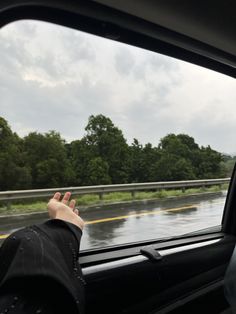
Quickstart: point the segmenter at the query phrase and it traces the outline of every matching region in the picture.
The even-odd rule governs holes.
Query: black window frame
[[[42,0],[36,1],[8,0],[0,3],[0,26],[2,27],[14,21],[29,19],[43,21],[68,27],[142,48],[194,64],[210,69],[235,78],[236,76],[236,57],[230,54],[196,40],[170,30],[100,4],[90,1],[65,1]],[[235,168],[234,170],[229,189],[223,214],[222,225],[207,229],[202,232],[200,230],[192,234],[176,237],[157,239],[102,248],[82,251],[80,260],[83,267],[123,258],[139,255],[140,249],[148,245],[153,245],[156,250],[176,247],[224,237],[225,234],[236,235],[236,212],[232,210],[236,204],[236,192],[234,188],[236,184]]]

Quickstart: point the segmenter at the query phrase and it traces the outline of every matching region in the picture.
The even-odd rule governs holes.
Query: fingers
[[[71,192],[66,192],[64,195],[64,196],[61,201],[61,203],[62,203],[67,206],[71,208],[73,212],[75,212],[78,216],[79,212],[78,209],[75,208],[76,202],[76,200],[74,199],[70,200],[71,194]],[[49,202],[52,200],[56,200],[56,201],[60,202],[61,194],[60,192],[56,192],[52,198]]]
[[[76,203],[75,199],[70,200],[71,194],[71,192],[66,192],[61,200],[61,194],[60,192],[56,192],[52,198],[50,200],[48,204],[48,210],[50,218],[54,219],[58,219],[66,221],[72,223],[76,225],[82,230],[84,226],[84,222],[82,218],[79,216],[79,212],[78,208],[75,207]]]
[[[53,197],[53,199],[57,200],[58,202],[60,200],[61,194],[60,192],[56,192]]]
[[[65,204],[66,206],[71,196],[71,192],[66,192],[61,202]]]
[[[72,199],[69,204],[69,206],[74,212],[76,201],[73,199]]]

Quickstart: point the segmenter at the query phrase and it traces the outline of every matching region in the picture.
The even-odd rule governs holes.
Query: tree
[[[143,151],[143,147],[139,142],[138,140],[134,138],[133,142],[129,148],[130,164],[130,170],[129,181],[132,182],[144,182],[144,178],[145,174],[144,173],[145,169]]]
[[[161,153],[160,150],[156,147],[152,147],[152,144],[148,143],[144,146],[143,150],[144,160],[145,169],[144,167],[144,181],[142,182],[148,182],[155,181],[153,178],[153,165],[159,161],[161,157]]]
[[[88,170],[88,185],[111,184],[111,179],[108,172],[109,172],[109,167],[107,162],[105,161],[100,157],[96,157],[96,158],[91,159],[88,165],[87,172]]]
[[[160,156],[159,150],[155,147],[152,147],[152,144],[148,143],[143,147],[136,138],[135,140],[134,138],[133,142],[130,147],[130,181],[133,182],[147,182],[152,181],[152,166],[159,160]]]
[[[129,166],[129,155],[128,146],[124,137],[121,130],[116,127],[111,120],[111,119],[100,114],[96,116],[90,115],[88,123],[85,129],[87,133],[84,138],[86,142],[91,148],[94,157],[101,157],[105,161],[106,161],[109,167],[109,176],[113,183],[124,183],[128,182]]]
[[[222,160],[223,158],[222,164],[221,162],[223,169],[224,167],[225,171],[227,177],[231,177],[233,170],[235,166],[236,160],[236,156],[224,155],[222,155]]]
[[[161,175],[159,177],[160,179],[164,179],[164,171],[166,171],[166,177],[173,180],[181,180],[210,178],[214,178],[221,177],[226,175],[225,169],[222,165],[222,155],[216,151],[212,150],[210,146],[206,147],[199,147],[195,142],[193,138],[185,134],[181,134],[177,135],[173,134],[169,134],[160,141],[159,149],[160,149],[162,155],[160,163],[155,165],[155,171],[159,170]]]
[[[188,145],[192,140],[192,138],[187,135],[182,134],[178,135],[172,134],[168,134],[168,135],[161,139],[160,141],[159,148],[164,152],[188,159],[192,158],[191,157],[191,151],[193,151],[192,147]]]
[[[194,175],[191,163],[187,160],[183,158],[179,158],[176,156],[172,154],[169,155],[163,154],[159,161],[158,161],[153,165],[152,170],[152,181],[171,181],[188,180],[195,179],[195,175]]]
[[[20,189],[29,188],[31,184],[31,180],[30,169],[24,165],[24,155],[22,151],[22,142],[16,134],[12,132],[6,120],[0,117],[0,190],[5,190]]]
[[[88,185],[90,181],[88,173],[89,173],[88,168],[88,166],[91,160],[96,156],[93,151],[93,147],[87,143],[85,138],[81,139],[83,140],[78,140],[74,141],[71,143],[70,152],[70,157],[71,163],[74,171],[75,177],[75,184],[78,185]]]
[[[121,130],[113,124],[110,118],[100,115],[90,116],[85,130],[87,134],[80,140],[76,140],[70,143],[66,143],[57,132],[53,131],[43,134],[32,132],[22,139],[12,131],[6,120],[0,117],[0,190],[55,187],[73,185],[94,185],[116,183],[182,180],[224,177],[231,171],[235,158],[221,154],[210,147],[199,147],[193,138],[186,134],[169,134],[161,139],[158,147],[154,147],[149,143],[142,145],[136,138],[129,147]]]
[[[33,177],[32,183],[33,187],[38,188],[55,187],[71,185],[73,183],[74,179],[72,168],[67,158],[67,152],[65,146],[65,141],[61,138],[60,134],[54,131],[49,132],[44,134],[42,134],[35,132],[31,133],[24,138],[24,150],[26,154],[26,164],[30,167],[31,171],[32,179]]]
[[[201,147],[200,154],[201,159],[198,168],[199,174],[198,172],[198,177],[201,178],[206,178],[211,179],[215,178],[224,177],[226,174],[226,170],[222,164],[223,159],[223,155],[218,152],[214,150],[208,145],[207,147]]]

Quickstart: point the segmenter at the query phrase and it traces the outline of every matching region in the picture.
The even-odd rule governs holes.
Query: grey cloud
[[[48,50],[47,52],[39,56],[35,60],[35,66],[40,68],[52,78],[50,79],[57,78],[55,79],[64,78],[70,78],[74,77],[75,65],[77,69],[80,62],[94,62],[96,56],[94,48],[91,43],[91,40],[85,37],[85,35],[80,32],[64,28],[65,27],[58,27],[60,31],[59,35],[61,46],[59,50],[53,49]]]
[[[66,60],[59,57],[54,52],[50,52],[41,56],[37,56],[34,60],[34,65],[35,67],[40,69],[48,75],[51,79],[52,80],[59,79],[65,77],[71,77],[72,75],[70,68],[70,63]]]
[[[81,138],[84,133],[84,128],[90,114],[100,114],[98,113],[108,114],[106,108],[110,98],[109,92],[106,86],[100,85],[94,89],[89,79],[85,79],[80,83],[72,83],[67,85],[50,88],[46,87],[40,87],[35,81],[24,81],[20,79],[13,80],[9,77],[5,76],[1,86],[6,91],[2,95],[0,115],[6,118],[14,128],[28,129],[36,130],[40,132],[45,132],[52,129],[61,132],[62,136],[72,139]],[[21,130],[14,130],[18,132]]]
[[[134,75],[136,79],[142,79],[146,78],[146,77],[150,71],[154,73],[161,73],[165,72],[168,76],[169,75],[171,80],[176,84],[175,75],[172,75],[179,72],[179,69],[178,62],[175,60],[159,54],[157,53],[150,52],[146,51],[145,59],[141,59],[141,62],[136,63],[136,67],[134,69]]]
[[[148,62],[149,66],[153,68],[154,71],[157,71],[162,70],[170,72],[171,71],[178,71],[179,69],[178,63],[177,63],[175,59],[169,58],[165,56],[155,53],[151,53],[148,58]]]
[[[24,131],[33,129],[42,132],[52,129],[59,131],[65,136],[69,138],[77,138],[83,135],[83,129],[87,121],[89,113],[96,114],[102,111],[106,114],[106,107],[110,100],[109,90],[106,85],[100,83],[94,86],[89,77],[83,76],[81,81],[52,87],[41,86],[37,81],[23,81],[22,76],[21,67],[17,67],[18,63],[27,67],[37,67],[46,71],[48,75],[55,79],[61,76],[67,78],[74,73],[69,70],[70,65],[74,63],[72,58],[68,63],[66,57],[64,63],[59,64],[55,57],[54,53],[50,52],[41,57],[36,57],[32,55],[25,49],[24,40],[17,39],[13,36],[3,41],[0,47],[0,52],[2,68],[0,72],[1,90],[1,106],[0,115],[4,116],[17,131],[21,132],[19,128]],[[91,51],[86,52],[86,43],[81,40],[76,52],[81,52],[80,57],[92,58]],[[81,44],[84,50],[80,51],[79,50]],[[70,36],[66,36],[68,44]],[[76,59],[79,54],[76,53]],[[28,30],[24,29],[25,33]]]
[[[127,75],[131,73],[132,73],[133,69],[135,66],[135,60],[130,51],[126,48],[120,48],[116,54],[115,57],[115,65],[117,72],[121,74],[122,75]]]
[[[7,63],[8,67],[11,64],[20,66],[20,67],[32,65],[34,62],[34,58],[32,58],[31,54],[27,47],[30,42],[37,36],[37,29],[38,24],[34,22],[24,21],[19,21],[6,26],[1,30],[0,35],[0,49],[1,57],[4,57],[4,60],[11,61]],[[4,63],[1,58],[1,65],[5,64]]]
[[[10,36],[6,37],[0,33],[0,49],[1,67],[3,72],[8,71],[14,71],[16,75],[20,74],[20,70],[24,67],[24,70],[31,69],[40,70],[52,79],[57,79],[65,77],[69,78],[74,76],[73,69],[73,64],[78,61],[93,60],[95,59],[95,52],[89,41],[85,39],[84,35],[79,32],[57,26],[60,30],[59,35],[61,39],[61,46],[58,52],[56,48],[51,47],[49,42],[47,51],[41,53],[34,54],[30,51],[30,47],[28,45],[29,41],[40,33],[40,25],[35,22],[17,22],[15,25],[11,25],[14,31],[14,26],[16,31],[10,32]],[[41,48],[39,42],[37,49],[40,52]],[[44,38],[45,42],[49,39],[48,38]],[[56,26],[50,26],[54,28]],[[56,29],[55,31],[55,37],[56,35]]]
[[[90,61],[95,59],[96,55],[94,48],[91,43],[91,40],[86,40],[86,35],[78,31],[74,31],[67,29],[62,28],[64,29],[63,30],[61,34],[63,45],[65,49],[66,54],[74,61],[82,60],[86,60]]]
[[[150,142],[154,145],[158,145],[159,139],[167,134],[167,133],[174,132],[174,127],[171,118],[164,120],[162,114],[163,108],[164,103],[158,102],[155,103],[146,101],[145,95],[140,101],[133,103],[132,107],[127,111],[127,115],[129,122],[127,126],[129,130],[128,133],[133,135],[128,137],[129,143],[135,136],[143,144]]]
[[[22,21],[18,23],[17,22],[17,26],[19,33],[20,33],[24,36],[30,40],[33,36],[36,36],[37,28],[37,24],[33,22],[31,23],[30,23],[27,21]]]
[[[19,40],[14,40],[14,38],[4,39],[4,38],[0,36],[0,58],[1,62],[0,65],[4,72],[7,71],[11,72],[16,71],[23,66],[27,64],[28,66],[29,59],[29,55],[26,49],[25,48],[25,42],[24,40],[18,41]]]
[[[194,116],[190,117],[189,122],[185,127],[187,131],[193,135],[199,142],[202,146],[210,145],[212,148],[225,153],[231,153],[236,151],[236,145],[235,134],[236,126],[234,121],[226,120],[222,116],[222,120],[218,118],[216,113],[209,109],[209,113],[204,114],[200,113],[195,114]]]

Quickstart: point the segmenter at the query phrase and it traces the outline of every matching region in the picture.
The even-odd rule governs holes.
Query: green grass
[[[32,212],[39,212],[46,211],[46,208],[47,202],[43,202],[37,201],[39,202],[20,204],[11,204],[11,208],[7,210],[7,206],[2,205],[0,208],[0,215],[13,214],[18,214]]]
[[[211,192],[218,192],[222,190],[226,190],[228,187],[227,183],[220,188],[219,186],[214,186],[207,188],[195,188],[187,189],[183,192],[182,190],[165,190],[140,192],[136,192],[133,197],[130,192],[116,192],[104,194],[102,200],[100,200],[99,195],[91,194],[79,196],[76,197],[77,203],[80,206],[86,206],[104,204],[137,200],[159,199],[163,199],[171,197],[177,197],[194,194],[200,193]],[[37,201],[33,202],[28,200],[20,203],[18,202],[11,204],[11,208],[7,210],[7,206],[3,204],[0,205],[0,215],[18,214],[22,213],[41,212],[46,211],[46,207],[47,201]]]

